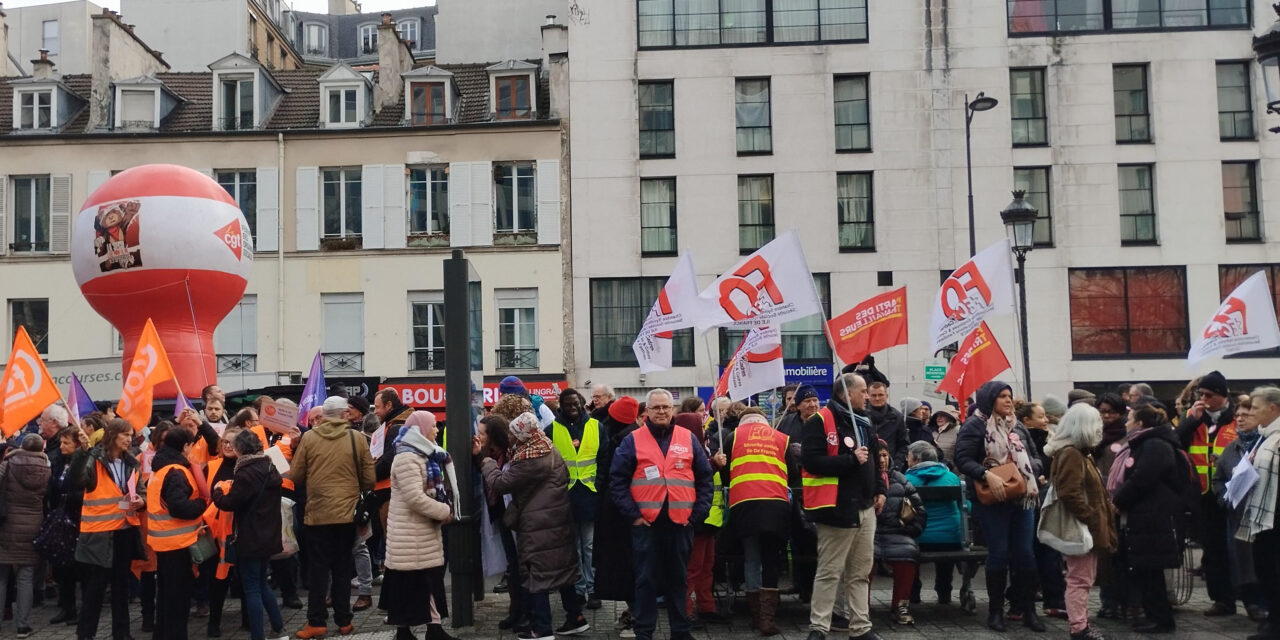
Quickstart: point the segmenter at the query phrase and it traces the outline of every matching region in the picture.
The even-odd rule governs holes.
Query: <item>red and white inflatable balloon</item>
[[[157,164],[135,167],[115,175],[88,197],[73,224],[71,248],[73,268],[79,287],[90,305],[123,335],[126,373],[146,320],[152,318],[185,395],[196,396],[204,386],[217,383],[216,356],[212,340],[214,329],[242,298],[253,261],[252,235],[245,217],[223,187],[204,174],[182,166]],[[176,390],[171,383],[156,388],[156,397],[175,397]]]

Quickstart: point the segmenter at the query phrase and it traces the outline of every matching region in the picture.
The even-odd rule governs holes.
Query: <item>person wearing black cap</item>
[[[1200,483],[1201,498],[1198,504],[1199,514],[1194,520],[1199,525],[1196,533],[1203,550],[1201,565],[1203,569],[1209,598],[1213,603],[1203,614],[1210,617],[1232,615],[1236,612],[1235,597],[1231,579],[1227,536],[1227,510],[1219,504],[1211,489],[1216,462],[1229,444],[1237,438],[1234,410],[1227,381],[1219,371],[1212,371],[1201,379],[1197,390],[1196,399],[1176,428],[1178,439],[1189,455]]]

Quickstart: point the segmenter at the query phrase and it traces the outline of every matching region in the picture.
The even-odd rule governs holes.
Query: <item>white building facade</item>
[[[3,9],[3,22],[8,27],[7,44],[8,53],[17,63],[19,72],[31,73],[31,61],[40,58],[40,50],[47,50],[49,59],[53,60],[64,73],[75,74],[90,72],[92,64],[90,45],[92,28],[92,15],[102,12],[102,7],[86,0],[75,0],[68,2],[60,2]]]
[[[574,325],[578,378],[622,387],[665,386],[685,392],[711,385],[738,338],[718,332],[677,338],[673,370],[641,377],[630,343],[681,249],[693,252],[701,286],[765,241],[790,229],[798,231],[830,317],[879,292],[907,286],[911,343],[877,354],[877,365],[894,381],[893,396],[929,394],[935,383],[925,384],[929,315],[941,278],[968,258],[964,100],[984,91],[1000,103],[972,119],[972,167],[978,250],[1006,236],[998,214],[1019,187],[1040,211],[1036,248],[1026,257],[1033,395],[1137,381],[1166,384],[1164,395],[1197,373],[1183,367],[1189,343],[1233,284],[1264,268],[1275,288],[1279,276],[1277,146],[1250,43],[1275,17],[1262,1],[1154,3],[1091,0],[1069,15],[1051,15],[1056,3],[1027,0],[977,0],[961,8],[927,0],[873,3],[862,0],[750,0],[736,5],[692,0],[624,0],[570,15],[571,66]],[[787,366],[834,368],[817,319],[783,328]],[[1273,380],[1280,360],[1272,353],[1215,363],[1230,380]],[[1016,320],[1011,315],[990,323],[1014,369],[1002,377],[1021,389],[1022,365]]]

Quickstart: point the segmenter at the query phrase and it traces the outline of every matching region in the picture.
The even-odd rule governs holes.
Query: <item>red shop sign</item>
[[[399,394],[402,403],[411,407],[445,407],[445,383],[404,383],[402,384],[381,384],[378,390],[392,388]],[[551,381],[524,381],[528,393],[545,397],[558,397],[561,392],[571,387],[566,380],[555,380]],[[485,406],[492,406],[497,400],[499,382],[485,382],[483,392]]]

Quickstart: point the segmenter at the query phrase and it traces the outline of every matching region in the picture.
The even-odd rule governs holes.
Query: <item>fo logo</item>
[[[754,256],[741,267],[723,280],[719,286],[719,304],[733,320],[740,321],[749,318],[759,311],[762,304],[778,305],[783,303],[784,298],[773,279],[769,263],[763,257]],[[762,292],[768,299],[761,299]]]
[[[1243,336],[1248,334],[1246,319],[1246,304],[1237,297],[1229,297],[1220,307],[1204,331],[1204,338],[1223,338]]]
[[[25,350],[16,350],[14,354],[13,372],[6,389],[4,401],[8,406],[33,397],[41,390],[44,378],[40,373],[40,364],[33,355]]]
[[[957,321],[962,320],[974,313],[980,311],[991,304],[992,296],[990,288],[974,263],[968,262],[954,272],[943,282],[940,293],[940,301],[942,309],[947,318]]]
[[[158,355],[153,345],[148,344],[140,347],[124,385],[124,392],[119,401],[118,413],[131,414],[134,402],[139,396],[158,364]]]

